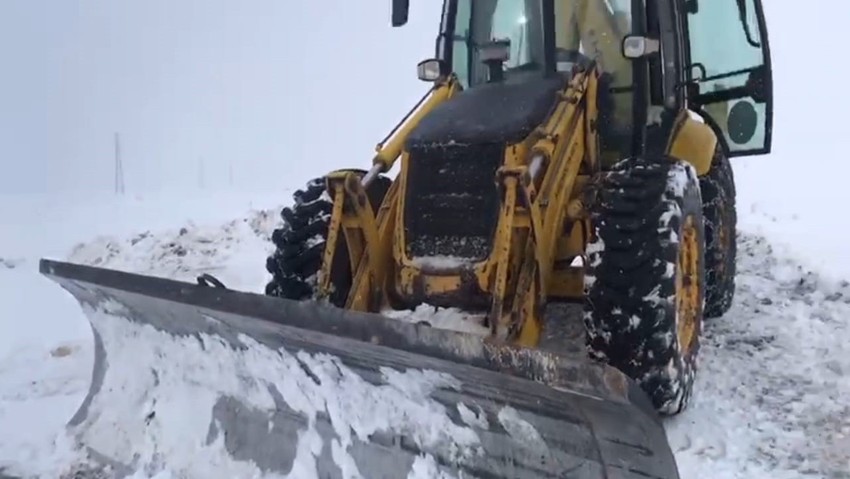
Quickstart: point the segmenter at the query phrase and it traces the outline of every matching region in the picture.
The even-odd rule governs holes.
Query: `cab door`
[[[729,157],[767,154],[771,148],[773,103],[772,76],[767,30],[761,0],[684,0],[686,43],[686,65],[687,95],[690,108],[701,115],[722,138]]]

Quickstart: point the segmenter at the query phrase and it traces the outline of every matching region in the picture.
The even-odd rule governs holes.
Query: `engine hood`
[[[567,78],[562,76],[544,77],[513,83],[509,80],[499,83],[485,84],[461,92],[437,107],[421,121],[409,136],[406,144],[407,150],[455,144],[511,143],[520,141],[542,122],[555,103],[558,91],[565,86]]]

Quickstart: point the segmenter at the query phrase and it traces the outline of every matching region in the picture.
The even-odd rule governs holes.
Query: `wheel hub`
[[[700,279],[698,275],[699,253],[697,230],[693,216],[688,216],[681,230],[679,251],[676,270],[676,302],[677,332],[681,353],[685,356],[689,355],[696,338],[699,303],[699,283]]]

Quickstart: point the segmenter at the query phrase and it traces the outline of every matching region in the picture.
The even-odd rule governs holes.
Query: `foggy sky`
[[[127,192],[198,189],[198,165],[203,157],[206,188],[228,188],[228,168],[233,165],[235,188],[269,190],[341,167],[368,167],[374,146],[416,102],[429,86],[416,80],[415,64],[433,53],[441,0],[412,0],[411,24],[399,30],[389,27],[389,0],[253,0],[246,2],[215,0],[156,0],[134,1],[96,0],[2,0],[0,12],[0,193],[63,191],[110,191],[113,187],[113,133],[121,132]],[[850,101],[841,88],[848,68],[841,49],[850,3],[842,0],[818,0],[802,10],[795,1],[765,0],[773,51],[776,107],[774,150],[786,159],[818,166],[826,155],[813,155],[809,139],[818,141],[817,150],[832,157],[838,149],[829,145],[846,144],[845,121],[827,122],[832,110],[845,116]],[[824,96],[832,89],[837,89],[834,97]]]
[[[343,166],[368,167],[375,145],[429,87],[416,79],[416,62],[433,54],[441,2],[413,2],[410,25],[400,30],[389,26],[389,0],[350,1],[253,0],[245,3],[220,0],[151,0],[139,1],[5,0],[0,3],[0,159],[0,193],[53,191],[65,189],[110,191],[113,187],[113,134],[121,134],[127,192],[199,187],[199,163],[203,161],[206,188],[228,187],[230,165],[237,188],[268,189],[292,181],[292,174],[304,178]]]

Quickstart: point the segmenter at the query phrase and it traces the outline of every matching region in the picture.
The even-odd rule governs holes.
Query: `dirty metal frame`
[[[389,306],[388,293],[407,298],[450,295],[470,285],[492,296],[488,322],[494,337],[527,346],[537,345],[542,331],[541,317],[544,304],[551,299],[581,299],[583,295],[583,266],[572,266],[573,259],[583,255],[589,229],[581,195],[591,175],[598,170],[598,143],[595,127],[597,115],[595,100],[598,70],[593,67],[585,71],[577,70],[565,88],[561,90],[546,120],[523,141],[507,146],[502,164],[494,179],[499,186],[501,204],[493,246],[488,257],[469,266],[440,269],[417,265],[406,255],[403,223],[405,193],[409,158],[403,147],[406,138],[424,116],[460,90],[453,74],[441,80],[391,134],[388,140],[378,146],[372,170],[362,178],[349,171],[332,172],[327,178],[327,186],[334,203],[320,278],[320,297],[332,293],[331,270],[340,232],[345,235],[353,279],[345,309],[375,312]],[[369,204],[365,189],[376,174],[389,170],[400,156],[401,171],[375,215]]]

